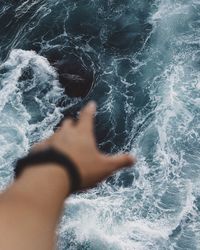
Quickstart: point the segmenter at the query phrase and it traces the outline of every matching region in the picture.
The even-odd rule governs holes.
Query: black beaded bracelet
[[[47,163],[55,163],[59,165],[65,169],[69,175],[70,177],[70,191],[73,192],[80,190],[81,182],[81,180],[80,175],[76,166],[70,158],[58,151],[52,148],[49,148],[49,149],[35,153],[32,153],[23,158],[19,159],[17,162],[14,170],[15,174],[15,178],[19,178],[25,168],[30,166],[39,165]]]

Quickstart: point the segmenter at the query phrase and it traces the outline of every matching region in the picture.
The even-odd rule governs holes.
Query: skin
[[[55,244],[56,240],[55,233],[56,227],[62,212],[64,200],[70,195],[70,177],[67,173],[61,166],[54,164],[45,164],[38,166],[31,166],[25,169],[21,176],[5,191],[0,196],[0,249],[7,250],[51,250],[55,249]],[[90,102],[80,113],[79,117],[79,121],[75,123],[70,119],[65,120],[60,129],[52,136],[48,139],[34,146],[32,151],[41,151],[47,148],[52,147],[68,156],[73,160],[77,167],[81,177],[81,191],[92,187],[106,178],[114,172],[125,167],[134,165],[135,159],[130,154],[121,154],[109,156],[101,153],[97,148],[93,131],[93,118],[96,111],[96,106],[94,102]]]

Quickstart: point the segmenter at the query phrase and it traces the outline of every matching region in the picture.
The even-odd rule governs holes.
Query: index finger
[[[93,132],[91,131],[93,131],[94,121],[94,117],[96,110],[96,103],[93,101],[89,102],[81,111],[79,117],[79,121],[78,123],[79,127],[83,128],[85,130]]]

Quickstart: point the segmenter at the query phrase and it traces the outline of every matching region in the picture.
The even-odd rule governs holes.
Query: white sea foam
[[[0,71],[4,72],[0,75],[0,110],[1,114],[0,125],[0,144],[2,145],[0,161],[1,169],[5,170],[5,174],[8,178],[1,176],[1,186],[4,186],[12,176],[12,163],[13,161],[27,152],[31,144],[51,134],[55,125],[59,122],[62,116],[61,112],[61,108],[56,107],[56,101],[63,96],[62,91],[58,85],[56,73],[45,58],[36,54],[34,51],[26,51],[18,49],[11,52],[7,60],[0,67]],[[22,79],[23,74],[26,69],[31,69],[33,74],[31,78],[26,79]],[[35,123],[30,122],[34,115],[36,115],[40,121]],[[38,109],[31,113],[31,108],[35,101]],[[29,92],[29,103],[25,102],[25,94]],[[47,91],[41,94],[40,89],[42,90],[47,89]],[[43,112],[45,113],[43,118]]]

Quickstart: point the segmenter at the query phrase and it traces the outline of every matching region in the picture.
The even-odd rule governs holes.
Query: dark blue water
[[[98,187],[86,193],[71,197],[68,201],[58,232],[59,236],[58,249],[110,250],[157,249],[195,250],[200,248],[200,124],[200,2],[196,0],[126,0],[122,1],[86,0],[53,0],[5,1],[1,0],[0,5],[0,169],[0,185],[2,190],[13,178],[13,161],[27,152],[32,144],[50,135],[64,115],[75,114],[88,100],[93,99],[99,104],[96,119],[96,134],[99,147],[106,152],[130,151],[137,155],[138,162],[136,167],[116,174]]]

